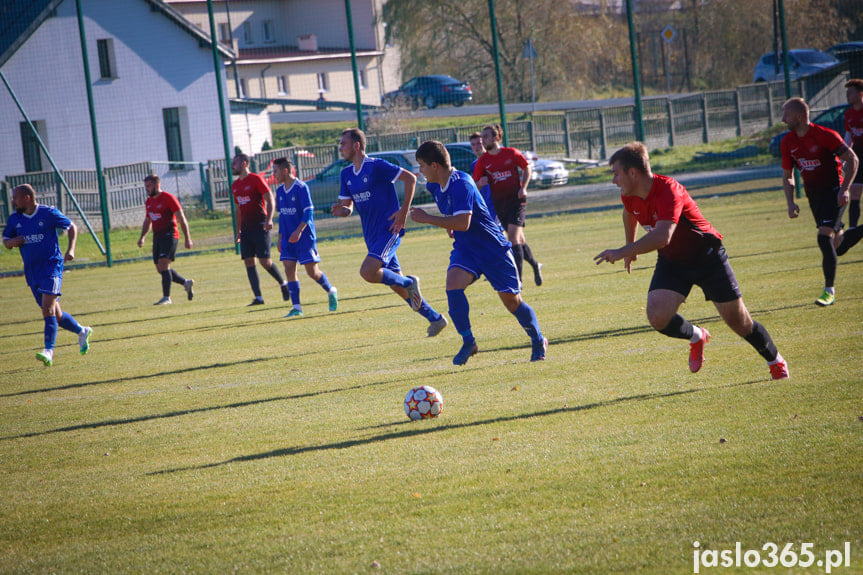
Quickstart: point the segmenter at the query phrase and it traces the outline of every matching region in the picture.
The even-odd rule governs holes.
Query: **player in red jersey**
[[[537,262],[528,246],[524,235],[527,195],[527,188],[530,181],[531,169],[524,155],[516,149],[501,146],[502,130],[499,125],[486,125],[481,132],[482,144],[486,151],[475,163],[472,174],[478,188],[482,189],[485,185],[489,185],[494,210],[510,241],[520,280],[522,276],[523,259],[527,261],[533,268],[536,286],[542,285],[541,263]]]
[[[832,305],[835,300],[834,284],[837,266],[837,256],[843,254],[860,239],[863,228],[847,231],[838,247],[834,243],[834,237],[840,228],[841,208],[849,202],[849,187],[855,176],[858,165],[858,159],[854,152],[847,146],[837,132],[809,122],[809,107],[802,98],[791,98],[784,104],[782,120],[790,131],[781,141],[783,182],[789,217],[796,218],[799,214],[799,207],[794,200],[795,189],[792,172],[795,167],[800,170],[806,195],[818,228],[817,242],[822,253],[822,268],[825,281],[824,293],[814,302],[822,307]]]
[[[624,206],[623,217],[626,244],[622,248],[606,250],[594,257],[595,263],[623,261],[628,274],[631,270],[631,264],[639,255],[658,250],[658,257],[647,299],[647,317],[653,328],[666,336],[690,340],[689,368],[696,373],[704,362],[704,346],[711,339],[707,329],[694,326],[677,313],[694,285],[700,286],[707,300],[712,300],[720,316],[731,329],[746,340],[767,361],[773,379],[785,379],[789,377],[788,367],[763,325],[753,320],[743,302],[740,290],[721,241],[722,237],[702,215],[698,207],[682,185],[673,178],[652,174],[646,147],[638,141],[626,145],[611,156],[609,163],[612,167],[613,183],[620,188]],[[637,224],[648,232],[636,241]]]
[[[238,154],[232,159],[232,174],[238,177],[232,184],[232,193],[236,204],[239,208],[236,213],[237,221],[237,240],[241,248],[241,256],[245,264],[249,282],[255,298],[248,306],[264,305],[256,263],[256,257],[264,269],[279,283],[284,301],[288,301],[290,297],[288,285],[270,255],[271,244],[270,231],[273,227],[273,218],[275,202],[273,192],[261,176],[249,171],[249,157],[244,154]]]
[[[851,79],[845,84],[847,101],[850,107],[845,113],[845,143],[852,149],[859,160],[863,155],[863,79]],[[860,214],[860,200],[863,193],[863,170],[858,166],[856,176],[850,186],[849,217],[849,226],[853,228],[858,225]]]
[[[184,278],[170,266],[175,257],[179,236],[177,222],[184,233],[186,249],[191,249],[193,245],[187,220],[178,199],[173,195],[161,189],[159,176],[149,175],[143,180],[148,197],[145,202],[146,215],[142,227],[141,235],[137,243],[138,247],[143,247],[145,239],[151,227],[153,231],[153,260],[162,278],[163,297],[153,305],[171,304],[170,292],[172,283],[182,284],[190,301],[194,296],[193,289],[194,280]]]

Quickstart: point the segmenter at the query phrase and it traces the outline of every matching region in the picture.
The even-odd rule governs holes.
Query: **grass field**
[[[821,309],[812,304],[822,288],[820,257],[808,208],[798,221],[789,221],[779,192],[699,199],[704,214],[722,233],[752,315],[768,328],[791,369],[791,380],[774,383],[762,358],[724,325],[696,288],[681,313],[713,333],[702,372],[688,373],[686,343],[656,334],[647,325],[643,306],[655,256],[641,257],[628,277],[619,265],[594,266],[591,256],[623,240],[619,211],[564,215],[528,221],[528,242],[544,265],[546,284],[524,288],[550,344],[547,361],[531,365],[528,339],[484,280],[467,290],[480,353],[459,369],[450,363],[461,342],[451,326],[435,339],[424,338],[426,323],[384,287],[364,284],[356,273],[366,250],[359,239],[321,243],[322,267],[340,291],[340,310],[329,314],[323,290],[302,275],[305,317],[288,321],[274,281],[261,273],[266,306],[245,308],[252,297],[238,256],[227,251],[177,259],[177,270],[196,281],[197,297],[189,303],[175,286],[174,306],[153,307],[161,286],[151,262],[69,271],[64,281],[63,308],[94,329],[91,352],[81,357],[74,335],[60,331],[54,367],[45,368],[33,358],[42,345],[42,320],[22,277],[0,278],[0,410],[0,572],[5,573],[692,573],[694,550],[762,549],[765,544],[814,544],[815,561],[850,542],[850,567],[833,568],[834,573],[863,573],[863,246],[839,260],[836,305]],[[407,235],[398,254],[407,272],[419,275],[428,301],[445,313],[444,281],[450,242],[441,231],[419,230]],[[401,405],[408,388],[422,383],[439,388],[445,400],[444,415],[434,420],[409,423]],[[823,573],[815,563],[809,568],[701,568],[702,573]]]

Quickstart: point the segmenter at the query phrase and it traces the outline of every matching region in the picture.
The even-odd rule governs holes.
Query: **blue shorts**
[[[390,234],[379,238],[375,238],[374,241],[367,241],[368,255],[383,262],[385,268],[395,272],[401,272],[400,265],[396,255],[396,252],[400,244],[401,238],[401,234]]]
[[[52,276],[48,277],[42,278],[38,281],[39,282],[29,286],[37,303],[41,308],[42,304],[42,294],[46,294],[55,295],[59,297],[61,294],[62,276]]]
[[[296,261],[303,265],[311,263],[319,263],[321,259],[316,249],[316,242],[305,235],[301,236],[299,241],[295,243],[289,243],[288,238],[283,233],[280,248],[280,261]]]
[[[456,267],[466,270],[477,278],[484,274],[494,290],[498,292],[518,294],[521,290],[521,285],[511,248],[502,248],[481,255],[461,249],[455,248],[451,252],[449,268]]]

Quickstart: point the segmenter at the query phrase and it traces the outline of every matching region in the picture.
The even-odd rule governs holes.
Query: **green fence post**
[[[671,99],[667,97],[667,112],[668,120],[669,142],[670,148],[675,146],[676,133],[675,128],[675,120],[673,108],[673,104]]]
[[[563,116],[564,138],[565,154],[567,158],[571,158],[572,152],[571,135],[570,128],[569,119],[568,115],[565,112]]]
[[[498,103],[501,125],[503,132],[503,146],[508,146],[508,134],[506,122],[505,109],[502,85],[502,76],[500,64],[498,44],[498,33],[496,21],[496,13],[494,0],[488,0],[490,26],[492,38],[493,56],[495,67],[498,97]]]
[[[772,85],[769,83],[765,83],[767,93],[768,115],[768,127],[773,126],[775,122],[774,113],[774,107],[772,95]]]
[[[351,59],[352,70],[357,112],[357,123],[359,129],[365,131],[359,82],[358,75],[358,68],[354,38],[351,5],[350,0],[345,0],[346,19]]]
[[[202,200],[207,210],[212,212],[214,209],[214,203],[212,195],[212,190],[209,184],[209,181],[206,174],[205,166],[203,162],[199,162],[199,172],[202,194]]]
[[[743,133],[743,124],[742,111],[740,91],[739,86],[735,91],[735,105],[736,109],[737,131],[737,136],[741,137]]]
[[[626,0],[626,6],[630,45],[630,51],[632,64],[634,87],[636,134],[637,140],[643,142],[645,137],[644,127],[639,68],[637,56],[636,39],[633,20],[632,4],[631,0]]]
[[[607,131],[604,113],[603,109],[599,109],[599,117],[601,140],[600,159],[607,159]]]
[[[701,95],[702,113],[703,135],[703,143],[709,143],[709,124],[708,111],[707,98],[706,94],[702,93]]]

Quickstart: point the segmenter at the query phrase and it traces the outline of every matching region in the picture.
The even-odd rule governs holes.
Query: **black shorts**
[[[179,239],[171,235],[163,235],[161,236],[154,236],[153,245],[153,259],[154,263],[158,264],[159,259],[167,258],[171,261],[174,261]]]
[[[251,230],[241,231],[240,238],[241,255],[242,259],[246,259],[254,257],[261,259],[269,259],[271,246],[270,231],[268,230],[258,229],[260,230]]]
[[[841,226],[841,217],[843,211],[838,204],[837,200],[839,188],[838,187],[831,190],[826,190],[821,193],[816,193],[811,195],[807,194],[809,205],[817,227],[829,227],[838,230]]]
[[[689,295],[693,285],[698,285],[702,290],[706,300],[721,303],[733,301],[742,297],[740,289],[727,257],[724,247],[720,243],[718,246],[709,248],[707,252],[688,264],[681,264],[672,262],[659,255],[649,290],[665,289],[679,293],[685,297]]]
[[[505,200],[494,201],[494,208],[499,221],[506,230],[510,224],[520,227],[525,227],[526,209],[526,199],[520,199],[516,197]]]

